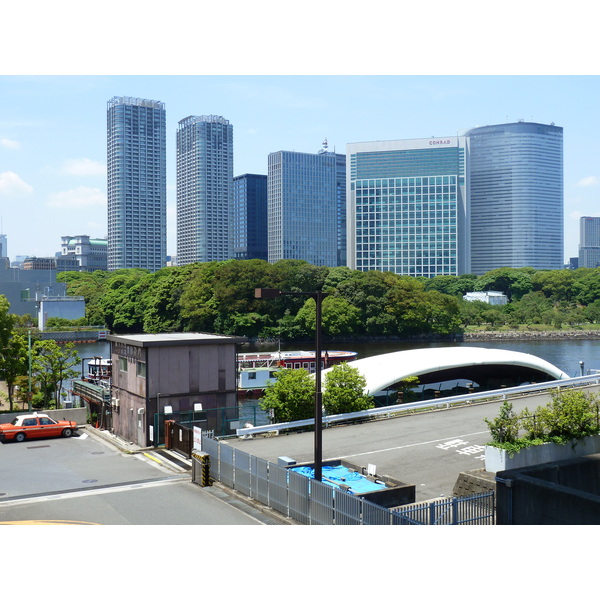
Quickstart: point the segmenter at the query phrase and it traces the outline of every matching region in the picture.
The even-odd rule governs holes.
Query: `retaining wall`
[[[88,409],[85,407],[81,408],[47,410],[31,411],[34,412],[39,412],[47,415],[57,420],[69,420],[74,421],[79,425],[83,425],[87,423],[88,413]],[[23,414],[28,414],[29,411],[18,411],[11,413],[0,413],[0,423],[8,423],[12,421],[15,416]]]

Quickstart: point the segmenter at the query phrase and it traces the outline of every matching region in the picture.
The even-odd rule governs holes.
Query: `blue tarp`
[[[349,492],[355,494],[359,494],[386,489],[385,485],[371,481],[359,473],[350,470],[346,467],[340,465],[336,466],[322,466],[322,482],[333,487],[350,486]],[[291,470],[310,478],[314,478],[314,467],[296,467]]]

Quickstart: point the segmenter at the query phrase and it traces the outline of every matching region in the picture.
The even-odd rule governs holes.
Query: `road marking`
[[[448,440],[453,440],[457,439],[457,436],[450,436],[450,437],[416,443],[376,450],[372,451],[337,457],[337,459],[343,459],[369,455],[409,448],[438,443]],[[465,437],[487,433],[489,433],[489,430],[466,434],[460,437]]]
[[[30,504],[90,496],[107,494],[128,491],[134,489],[158,487],[175,484],[185,481],[189,481],[189,476],[177,476],[164,480],[165,479],[147,482],[136,482],[106,487],[100,487],[78,491],[23,498],[17,498],[13,500],[8,499],[0,501],[0,508],[8,506],[14,506],[26,504]]]
[[[84,521],[62,520],[23,520],[19,521],[0,521],[0,525],[99,525],[99,523],[90,522]]]
[[[148,453],[143,452],[145,453],[142,454],[150,459],[160,464],[162,464],[162,461],[153,456]]]

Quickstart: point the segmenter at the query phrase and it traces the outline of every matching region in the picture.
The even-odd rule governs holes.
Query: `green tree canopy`
[[[27,374],[28,366],[28,340],[22,335],[14,335],[11,337],[3,348],[0,358],[0,379],[6,383],[8,393],[9,405],[10,410],[13,411],[13,398],[16,384],[19,378]]]
[[[39,385],[42,395],[42,403],[43,407],[53,406],[60,407],[60,397],[64,381],[75,378],[80,373],[74,368],[79,362],[78,353],[73,343],[62,346],[53,340],[36,340],[33,347],[32,371]]]
[[[534,269],[528,267],[522,268],[516,268],[502,267],[504,268],[495,269],[478,278],[474,291],[499,291],[504,293],[510,300],[515,299],[519,299],[525,294],[531,291],[533,287],[531,279]]]
[[[274,422],[286,422],[313,418],[315,402],[315,383],[306,369],[283,369],[275,373],[275,382],[268,385],[260,402],[260,407],[267,412],[273,411]]]
[[[339,414],[355,412],[369,409],[374,407],[373,398],[365,392],[366,382],[364,376],[347,362],[343,362],[333,366],[331,370],[326,373],[323,386],[323,407],[328,414]]]

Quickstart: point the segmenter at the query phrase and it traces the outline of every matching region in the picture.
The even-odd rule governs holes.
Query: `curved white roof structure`
[[[514,367],[515,369],[523,368],[531,372],[541,373],[548,379],[566,379],[568,375],[550,363],[533,355],[514,351],[462,346],[450,347],[428,348],[394,352],[356,360],[351,362],[351,366],[359,370],[366,380],[366,392],[372,395],[410,376],[422,376],[444,371],[461,373],[462,378],[470,368],[474,371],[485,367],[490,371]],[[323,371],[324,375],[331,369],[327,369]]]

